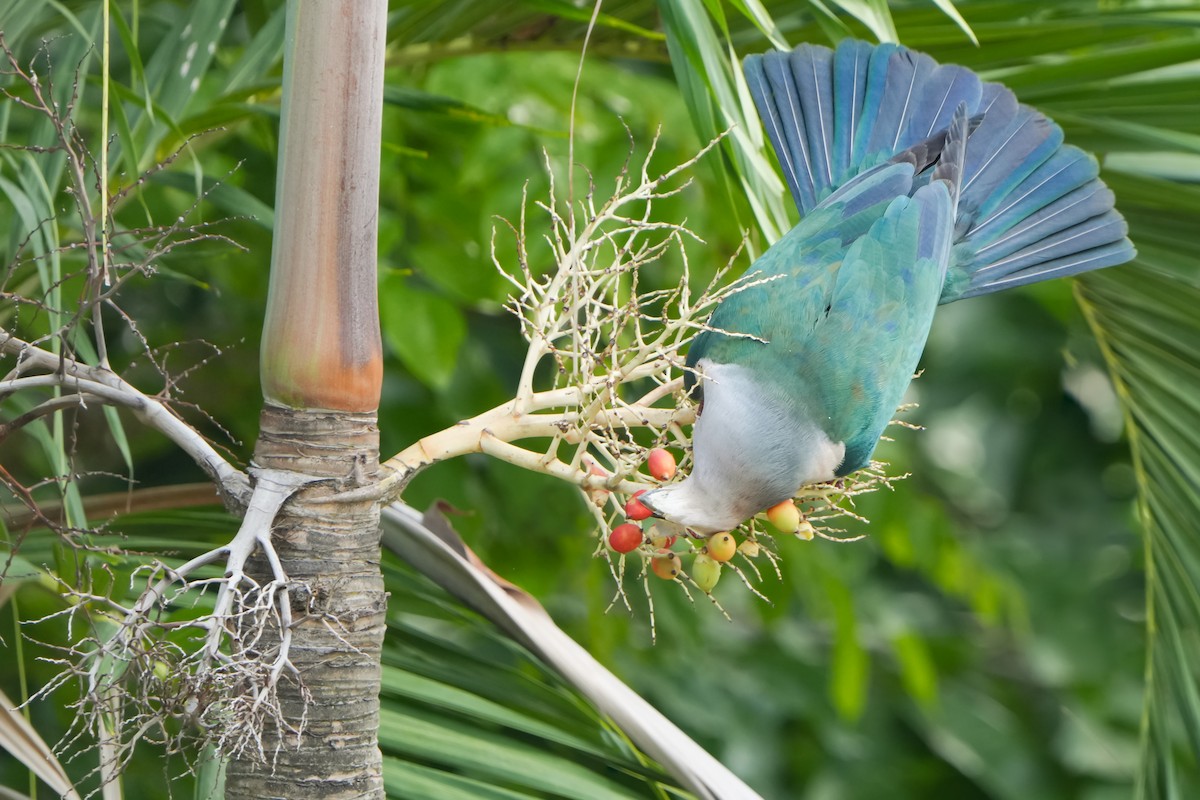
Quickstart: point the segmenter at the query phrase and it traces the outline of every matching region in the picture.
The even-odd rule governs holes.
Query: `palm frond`
[[[1200,190],[1152,177],[1128,175],[1111,179],[1141,250],[1136,264],[1087,276],[1077,283],[1077,296],[1103,352],[1123,407],[1139,488],[1139,515],[1144,531],[1148,649],[1138,797],[1143,798],[1178,798],[1194,796],[1200,741],[1200,660],[1196,645],[1200,630],[1200,540],[1196,520],[1200,518],[1200,355],[1200,250],[1195,246],[1194,225],[1200,214]]]

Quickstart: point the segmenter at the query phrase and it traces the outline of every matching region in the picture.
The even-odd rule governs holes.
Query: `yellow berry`
[[[747,539],[738,546],[738,551],[750,558],[755,558],[760,554],[761,547],[757,542]]]
[[[797,537],[806,541],[811,541],[815,535],[815,529],[813,525],[805,519],[800,524],[798,528],[795,532]]]
[[[733,558],[737,550],[737,543],[734,537],[728,532],[720,532],[708,537],[705,550],[708,556],[719,562],[726,562]]]
[[[800,526],[802,517],[793,500],[788,499],[768,509],[766,515],[771,524],[782,533],[795,533]]]

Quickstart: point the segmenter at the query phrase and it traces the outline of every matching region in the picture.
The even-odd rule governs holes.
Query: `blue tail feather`
[[[1035,211],[1048,205],[1068,193],[1075,187],[1086,184],[1098,176],[1098,166],[1095,159],[1077,148],[1066,146],[1045,162],[1019,186],[1004,198],[1004,203],[985,216],[972,220],[968,235],[977,244],[980,253]]]
[[[988,265],[976,270],[976,275],[984,274],[1008,256],[1058,232],[1103,215],[1113,207],[1113,193],[1098,180],[1094,180],[1035,211],[1007,229],[1001,236],[985,245],[976,247],[974,252],[975,258]],[[1097,246],[1108,242],[1096,242]]]
[[[1009,125],[993,137],[987,136],[993,132],[986,129],[990,115],[986,115],[979,128],[973,136],[981,136],[969,148],[973,157],[969,162],[963,188],[965,213],[969,215],[985,215],[1061,146],[1062,136],[1061,129],[1044,117],[1027,108],[1021,108]]]
[[[1100,216],[1094,217],[1036,239],[1023,247],[991,262],[972,273],[972,281],[986,283],[992,275],[1006,276],[1017,273],[1042,263],[1064,258],[1076,253],[1088,251],[1120,240],[1127,233],[1124,219],[1114,212],[1110,211]]]
[[[799,98],[799,105],[804,110],[805,136],[808,142],[815,185],[832,186],[834,181],[832,170],[833,154],[833,53],[825,48],[802,45],[793,52],[790,60],[793,78]]]
[[[834,181],[839,184],[851,177],[852,156],[856,134],[860,126],[866,89],[868,69],[873,48],[868,43],[854,40],[844,40],[836,49],[834,59],[834,96],[841,101],[834,103]]]
[[[1020,105],[1011,91],[997,83],[985,83],[964,67],[939,64],[928,56],[895,45],[845,41],[835,50],[805,44],[789,54],[776,52],[746,58],[747,81],[801,214],[806,215],[847,182],[914,146],[930,148],[932,168],[916,176],[907,193],[940,179],[958,192],[953,249],[941,302],[1128,261],[1135,254],[1123,220],[1113,209],[1112,193],[1098,180],[1095,159],[1063,143],[1062,129],[1036,110]],[[963,147],[951,148],[952,137],[937,137],[956,121],[960,105],[974,126]]]
[[[967,288],[952,299],[963,299],[1054,278],[1071,276],[1084,272],[1119,265],[1127,262],[1134,256],[1129,240],[1121,240],[1081,252],[1075,252],[1070,255],[1038,263],[1025,269],[1007,273],[993,278],[986,283]],[[1117,212],[1111,212],[1115,217]]]
[[[899,50],[896,45],[886,43],[873,48],[868,59],[866,81],[858,123],[855,130],[851,161],[851,172],[856,172],[855,167],[862,168],[877,163],[879,158],[870,158],[868,151],[868,143],[885,94],[889,59]]]
[[[920,94],[918,106],[911,117],[903,139],[910,143],[928,138],[949,126],[956,110],[961,103],[970,108],[978,107],[983,87],[978,77],[967,69],[953,65],[943,65],[936,68],[930,77],[925,90]]]
[[[794,197],[804,213],[816,205],[816,194],[812,176],[807,141],[803,138],[804,126],[791,72],[783,57],[774,58],[752,57],[746,60],[745,69],[748,85],[783,168],[784,176]]]
[[[865,152],[868,158],[875,154],[891,155],[907,146],[902,140],[908,118],[919,101],[922,88],[936,64],[930,57],[907,50],[900,50],[890,58],[887,73]]]

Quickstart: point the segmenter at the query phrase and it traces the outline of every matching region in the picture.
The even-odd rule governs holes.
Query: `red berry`
[[[633,496],[625,505],[624,510],[626,517],[631,520],[638,521],[646,519],[652,516],[652,511],[637,499],[639,495],[643,494],[647,490],[638,490]]]
[[[677,468],[674,456],[667,450],[660,448],[655,448],[649,452],[646,463],[650,475],[656,479],[662,481],[668,480],[675,475]]]
[[[628,553],[634,550],[642,544],[643,536],[640,527],[632,523],[625,523],[618,526],[611,531],[608,538],[608,543],[613,550],[619,553]]]
[[[728,532],[719,532],[711,536],[707,541],[705,549],[709,557],[718,562],[726,562],[733,558],[737,550],[737,543],[734,537]]]

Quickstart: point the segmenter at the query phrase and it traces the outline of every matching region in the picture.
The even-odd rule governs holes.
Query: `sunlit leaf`
[[[466,335],[466,324],[461,310],[452,302],[439,295],[410,285],[408,280],[395,273],[389,273],[381,279],[379,303],[384,339],[408,369],[431,388],[443,388],[449,383],[455,368],[459,349]]]

